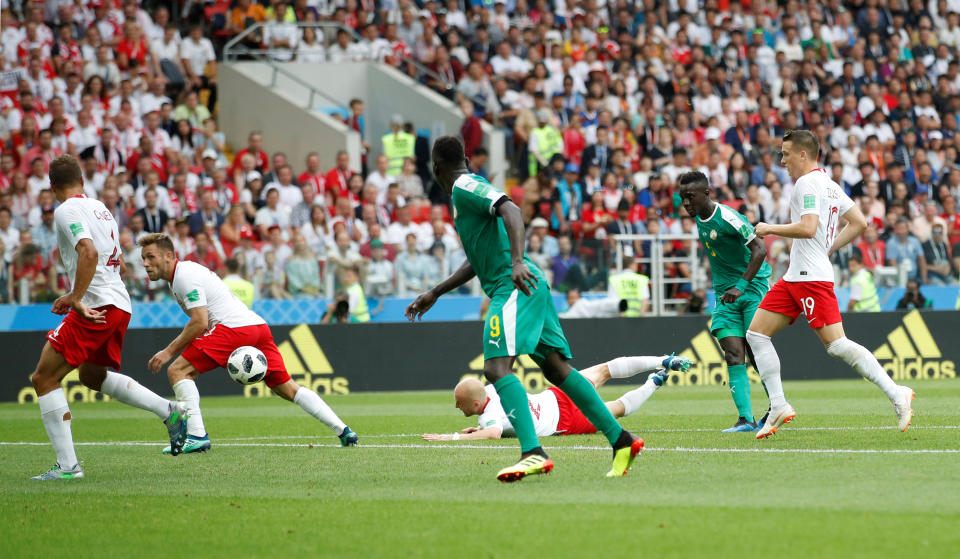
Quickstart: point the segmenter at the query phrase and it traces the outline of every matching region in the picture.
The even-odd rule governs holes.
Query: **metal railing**
[[[274,68],[282,59],[295,60],[296,49],[285,49],[253,48],[243,44],[245,39],[259,31],[275,24],[271,22],[261,22],[248,27],[225,44],[223,51],[223,58],[225,62],[234,62],[240,60],[252,60],[269,63]],[[333,39],[339,30],[344,30],[350,35],[352,44],[366,40],[353,29],[341,23],[328,22],[308,22],[286,23],[281,25],[294,25],[299,28],[317,28],[322,30],[325,53],[335,41]],[[456,91],[457,84],[448,80],[418,61],[406,57],[400,61],[414,80],[426,84],[427,77],[437,82],[449,91]],[[474,104],[487,109],[486,102],[480,97],[470,97]]]
[[[687,299],[667,297],[666,285],[691,283],[691,290],[699,289],[706,280],[704,271],[698,266],[699,258],[698,237],[694,234],[634,234],[632,235],[611,235],[610,240],[615,244],[615,266],[618,271],[623,270],[624,242],[630,243],[636,241],[644,242],[649,241],[650,253],[638,258],[634,258],[634,263],[649,264],[651,287],[651,313],[656,316],[674,315],[678,313],[675,306],[686,304]],[[664,243],[674,241],[691,241],[685,256],[669,256],[664,254]],[[689,266],[690,277],[668,277],[665,273],[665,265],[685,263]]]

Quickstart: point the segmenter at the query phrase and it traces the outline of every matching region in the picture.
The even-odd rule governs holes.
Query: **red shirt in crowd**
[[[467,158],[472,157],[475,149],[481,146],[483,133],[479,119],[475,115],[471,115],[465,119],[460,131],[460,134],[464,142],[464,150]]]
[[[215,250],[208,249],[206,255],[200,257],[196,251],[193,252],[187,256],[184,260],[198,263],[206,267],[210,270],[216,272],[220,271],[223,266],[223,262]]]
[[[269,158],[266,152],[261,150],[261,151],[255,154],[257,161],[256,166],[260,171],[261,173],[265,173],[269,171]],[[252,153],[248,148],[244,148],[236,154],[231,170],[231,174],[236,172],[241,166],[241,162],[244,155]]]
[[[351,177],[356,173],[351,170],[342,171],[338,167],[334,167],[326,174],[325,181],[326,189],[331,191],[336,199],[337,197],[349,195],[348,182]]]
[[[885,242],[878,239],[872,248],[866,241],[861,241],[857,246],[861,253],[863,258],[863,266],[870,270],[874,270],[877,266],[883,266],[885,261]]]

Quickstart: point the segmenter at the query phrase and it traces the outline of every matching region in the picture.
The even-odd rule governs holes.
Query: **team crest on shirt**
[[[717,231],[715,230],[711,230],[709,234],[711,240],[716,240],[718,236]]]

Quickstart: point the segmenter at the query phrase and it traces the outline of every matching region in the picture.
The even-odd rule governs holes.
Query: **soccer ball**
[[[250,346],[243,346],[234,350],[228,359],[227,366],[227,370],[231,378],[237,382],[244,385],[253,384],[261,381],[264,377],[267,371],[267,360],[263,353],[257,348]]]

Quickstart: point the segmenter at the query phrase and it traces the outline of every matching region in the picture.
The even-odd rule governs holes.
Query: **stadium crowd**
[[[66,288],[57,256],[47,165],[60,152],[80,157],[89,196],[101,198],[122,228],[118,243],[133,298],[152,301],[170,296],[146,278],[135,241],[147,232],[168,231],[181,255],[241,281],[252,281],[258,298],[331,296],[360,282],[369,296],[414,294],[444,277],[465,258],[444,197],[430,177],[428,139],[414,137],[415,125],[396,115],[390,135],[364,139],[364,146],[382,142],[383,154],[351,170],[347,153],[312,153],[302,162],[270,150],[270,131],[254,131],[235,154],[216,127],[217,51],[223,40],[260,21],[267,25],[244,41],[275,60],[334,61],[372,60],[396,66],[458,103],[465,117],[461,132],[473,170],[486,174],[480,119],[504,131],[511,160],[508,193],[525,210],[531,257],[550,273],[555,287],[579,291],[605,287],[613,235],[625,233],[690,233],[695,228],[674,190],[680,173],[700,169],[709,177],[718,200],[743,212],[751,222],[787,223],[792,181],[779,163],[779,141],[785,129],[810,128],[820,140],[823,167],[857,202],[870,223],[863,237],[835,255],[840,285],[849,281],[851,258],[886,282],[954,286],[960,266],[960,63],[960,2],[953,0],[772,1],[696,0],[477,1],[345,0],[187,2],[174,19],[165,3],[110,0],[50,0],[5,4],[0,17],[0,221],[0,299],[16,301],[50,300]],[[777,278],[786,271],[790,240],[767,237],[768,257]],[[346,123],[364,135],[363,100],[351,101]],[[651,254],[650,241],[625,243],[624,254],[639,260]],[[689,253],[691,241],[655,241],[673,256]],[[338,31],[290,25],[313,20],[339,23]],[[668,274],[688,278],[698,270],[675,263]],[[675,283],[671,295],[691,296],[691,283]]]

